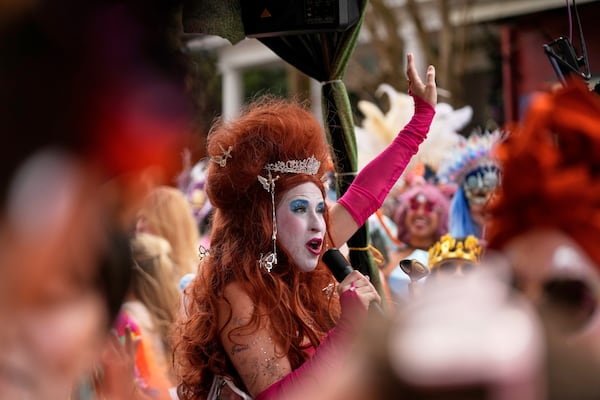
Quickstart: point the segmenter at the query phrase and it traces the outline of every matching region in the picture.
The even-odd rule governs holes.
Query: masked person
[[[445,184],[454,184],[458,187],[452,197],[449,214],[449,233],[454,237],[464,237],[471,235],[483,240],[485,239],[485,228],[488,217],[486,209],[486,205],[499,184],[499,169],[493,153],[494,146],[501,139],[501,131],[497,131],[480,133],[474,132],[467,138],[462,137],[446,159],[442,162],[438,171],[438,179]]]

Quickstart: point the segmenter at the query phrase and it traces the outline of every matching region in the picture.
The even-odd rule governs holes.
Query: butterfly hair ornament
[[[233,149],[230,145],[227,150],[222,147],[220,143],[219,145],[220,150],[221,149],[222,153],[221,155],[210,157],[210,161],[215,163],[219,165],[221,167],[225,167],[227,162],[227,158],[232,158],[231,153]]]

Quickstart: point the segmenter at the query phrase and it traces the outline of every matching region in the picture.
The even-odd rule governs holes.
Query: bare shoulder
[[[219,327],[222,328],[226,327],[228,331],[234,328],[247,324],[250,320],[256,306],[254,302],[241,285],[235,282],[232,282],[225,287],[223,298],[219,300],[218,307],[218,315]]]
[[[220,339],[227,354],[243,381],[247,389],[253,397],[291,372],[291,368],[288,358],[273,340],[272,329],[268,321],[263,321],[257,326],[246,327],[251,318],[256,306],[246,291],[239,284],[231,283],[225,289],[224,298],[219,307],[219,324],[223,328],[220,332]]]

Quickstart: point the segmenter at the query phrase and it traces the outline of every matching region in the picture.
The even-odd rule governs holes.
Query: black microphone
[[[323,261],[332,273],[334,277],[338,282],[342,282],[348,274],[349,275],[354,269],[349,264],[347,260],[337,248],[330,248],[325,251],[322,257]],[[378,303],[371,301],[369,309],[374,309],[379,313],[383,315],[383,311]]]
[[[348,274],[349,275],[353,270],[340,251],[336,248],[330,248],[324,252],[323,257],[323,261],[332,273],[334,277],[338,282],[342,282]]]

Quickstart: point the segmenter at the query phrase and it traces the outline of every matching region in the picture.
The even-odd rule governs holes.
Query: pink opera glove
[[[327,383],[332,373],[343,367],[345,358],[349,354],[353,338],[358,329],[368,316],[368,311],[364,306],[355,291],[347,290],[340,295],[342,313],[340,319],[334,328],[329,331],[315,351],[311,358],[298,368],[270,386],[256,396],[254,400],[268,400],[294,398],[299,398],[305,388],[309,387],[313,390]]]
[[[421,142],[425,139],[436,111],[433,106],[417,96],[413,96],[415,107],[415,112],[411,120],[400,132],[390,145],[362,169],[344,194],[338,201],[351,215],[358,226],[362,226],[369,217],[381,207],[387,195],[402,173],[412,157],[416,153]]]

